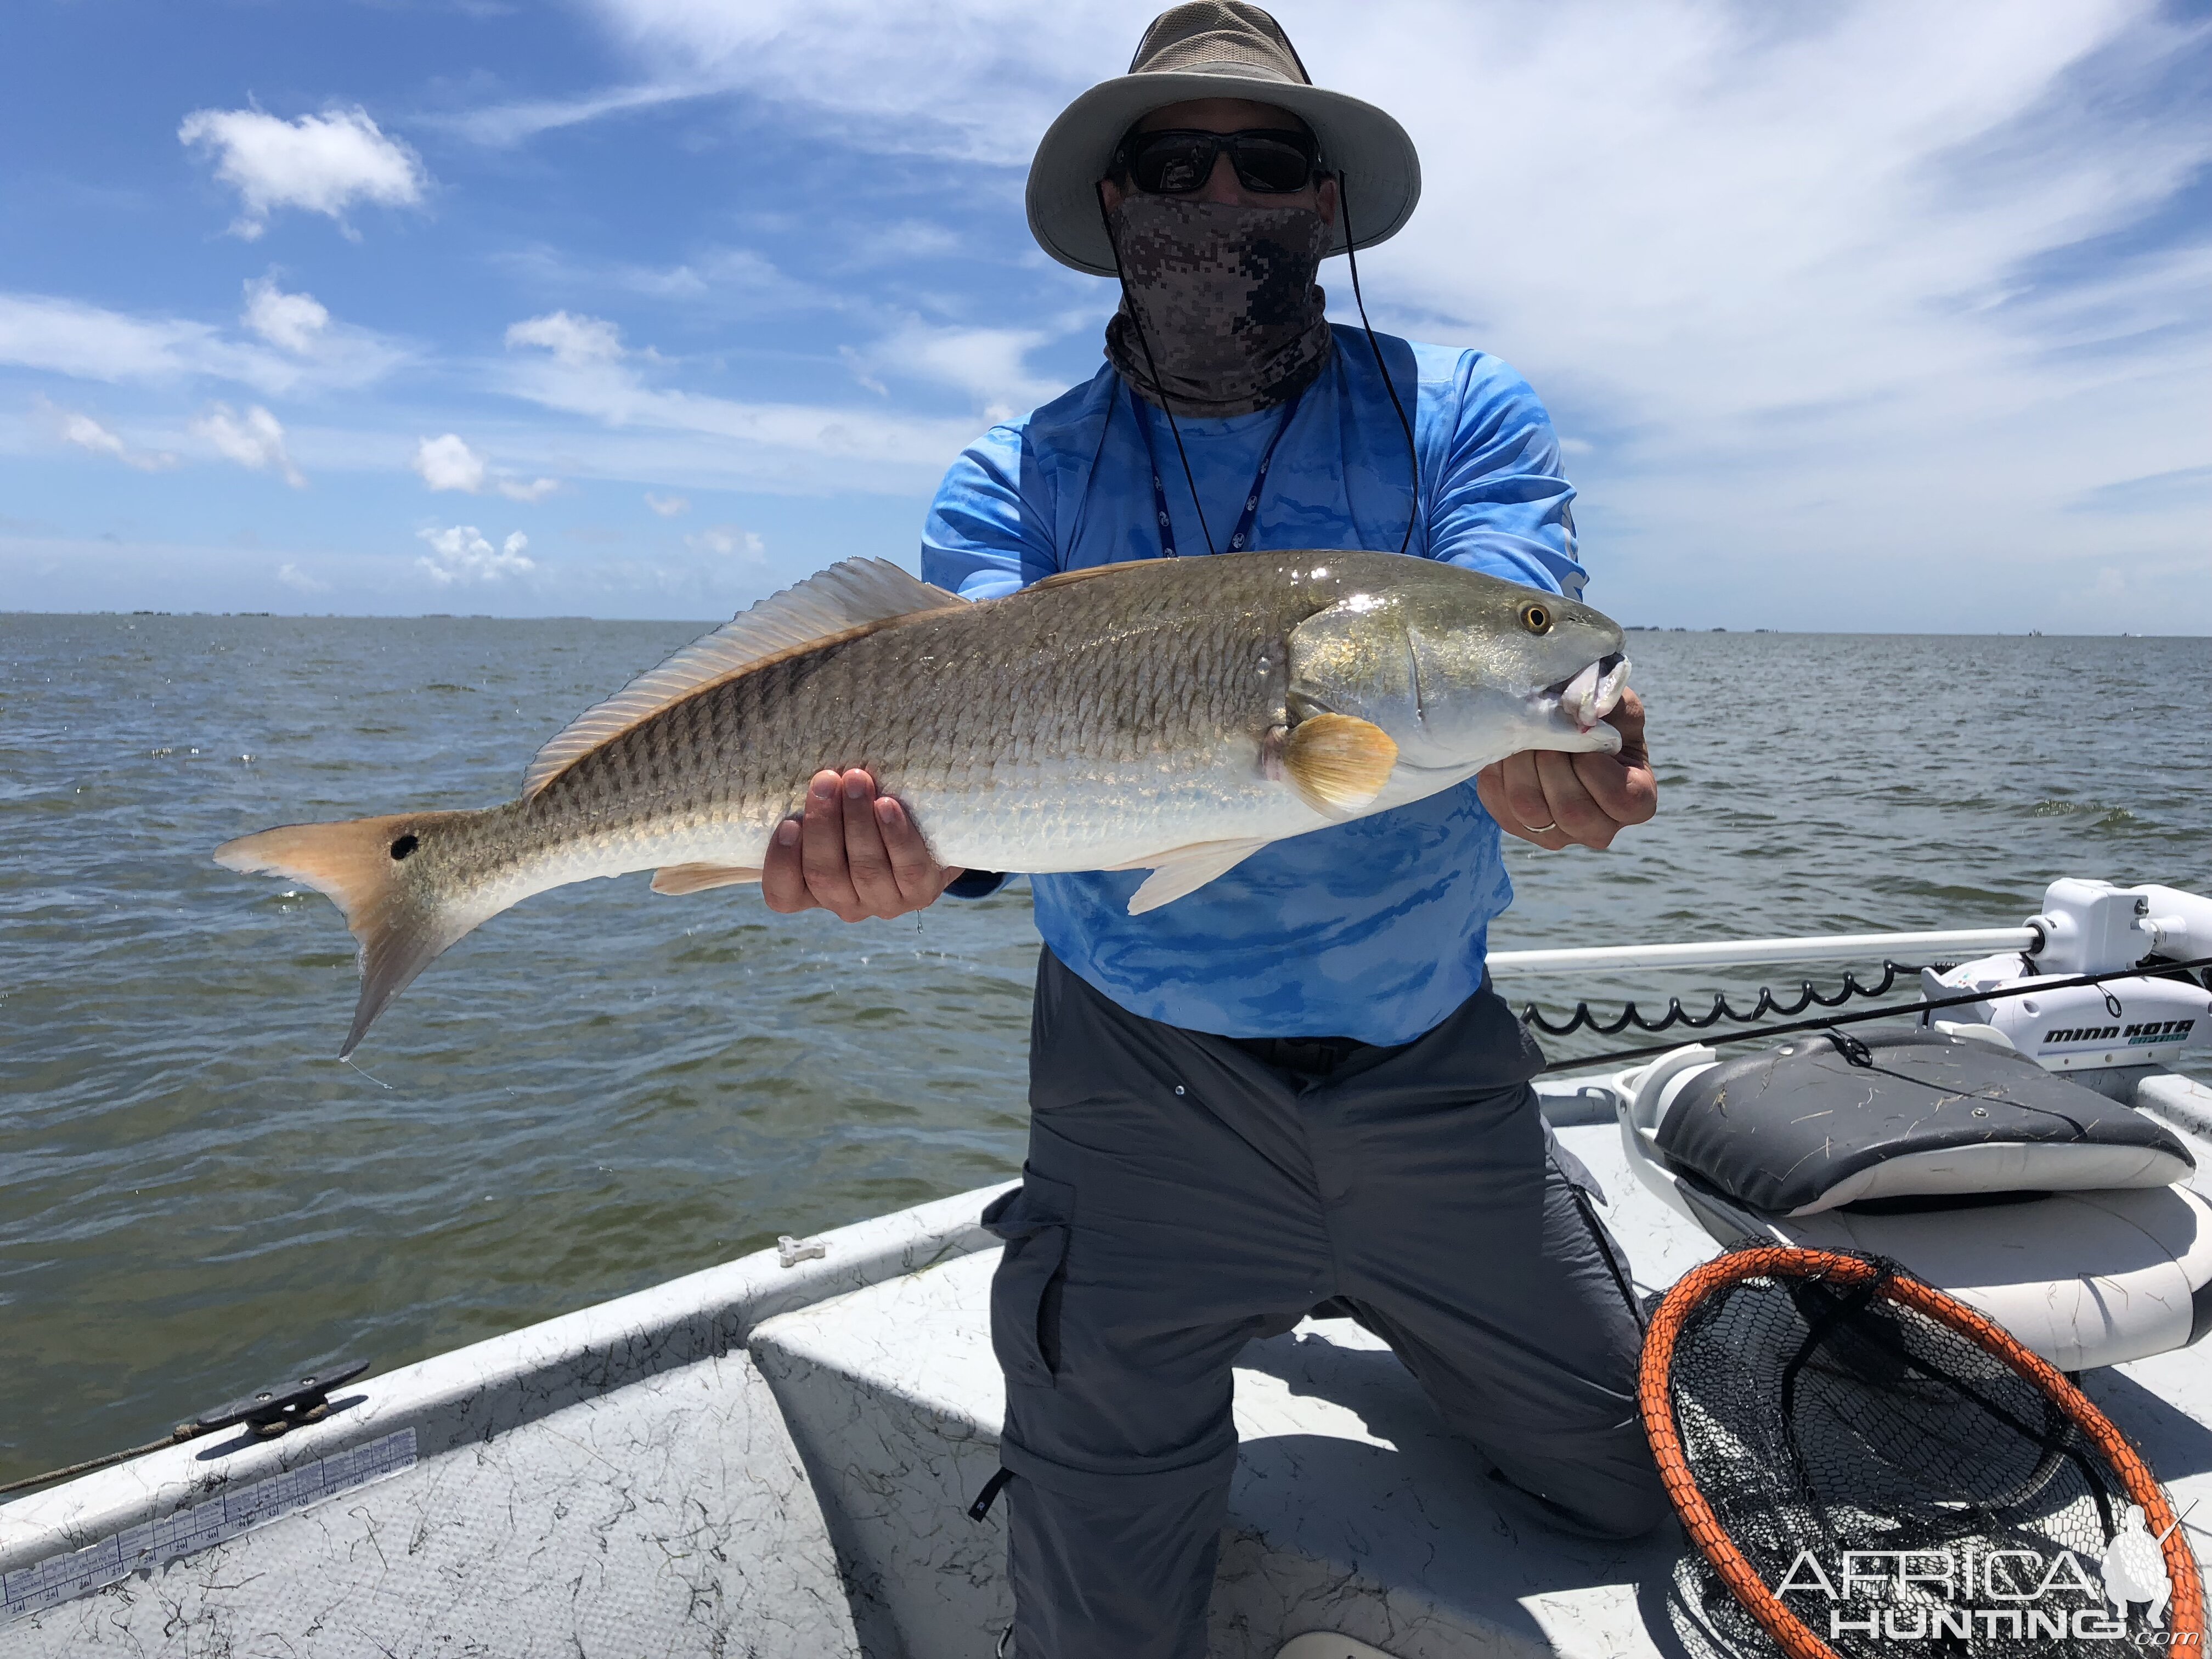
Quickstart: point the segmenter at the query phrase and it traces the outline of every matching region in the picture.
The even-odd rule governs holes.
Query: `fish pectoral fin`
[[[668,895],[686,895],[726,885],[757,883],[763,873],[759,868],[721,866],[706,863],[689,863],[663,867],[656,871],[650,887],[653,892]]]
[[[1240,838],[1196,843],[1172,850],[1147,860],[1153,872],[1132,896],[1127,905],[1128,915],[1141,915],[1166,904],[1206,884],[1269,842],[1263,838]]]
[[[1398,745],[1378,726],[1352,716],[1326,712],[1298,721],[1284,741],[1282,769],[1305,803],[1332,819],[1346,819],[1372,804],[1389,783],[1398,757]]]

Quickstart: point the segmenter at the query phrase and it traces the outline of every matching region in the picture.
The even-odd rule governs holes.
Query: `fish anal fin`
[[[1142,915],[1164,905],[1212,882],[1268,842],[1265,838],[1235,838],[1190,844],[1144,860],[1152,866],[1152,873],[1132,895],[1127,906],[1128,915]]]
[[[523,798],[532,797],[576,762],[678,701],[796,653],[860,636],[904,617],[962,606],[968,603],[883,559],[846,560],[761,601],[578,717],[539,750],[526,771]]]
[[[686,895],[727,885],[756,883],[761,879],[762,870],[752,867],[720,866],[705,863],[689,863],[663,867],[656,872],[650,885],[653,892],[667,895]]]
[[[1398,756],[1397,744],[1377,726],[1356,717],[1330,713],[1307,717],[1291,728],[1282,745],[1282,769],[1305,803],[1334,820],[1353,816],[1373,803],[1389,782]]]

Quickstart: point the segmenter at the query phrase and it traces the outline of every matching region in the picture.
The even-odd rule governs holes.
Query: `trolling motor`
[[[2212,1047],[2212,994],[2185,974],[2159,971],[2158,960],[2181,961],[2212,955],[2212,900],[2165,886],[2119,887],[2107,881],[2065,878],[2050,884],[2041,912],[2026,923],[2037,939],[2027,950],[1984,957],[1944,971],[1922,970],[1923,997],[1930,1000],[1977,991],[2017,990],[2038,979],[2107,973],[2140,964],[2146,970],[2140,975],[2029,995],[2014,995],[1948,1011],[1952,1020],[2001,1032],[2014,1049],[2051,1071],[2069,1072],[2168,1065],[2185,1051]]]

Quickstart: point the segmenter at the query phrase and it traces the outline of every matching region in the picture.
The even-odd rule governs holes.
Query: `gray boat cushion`
[[[2181,1140],[2148,1116],[2047,1072],[2027,1057],[1933,1032],[1912,1030],[1870,1034],[1863,1039],[1871,1066],[1855,1066],[1825,1034],[1721,1063],[1689,1078],[1670,1103],[1654,1135],[1669,1164],[1753,1210],[1770,1215],[1804,1216],[1865,1200],[1999,1192],[2054,1192],[2162,1187],[2189,1179],[2195,1164]]]

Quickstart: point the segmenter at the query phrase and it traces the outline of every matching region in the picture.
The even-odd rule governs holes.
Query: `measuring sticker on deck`
[[[413,1467],[417,1462],[416,1431],[410,1426],[372,1442],[313,1461],[267,1479],[226,1489],[187,1509],[131,1528],[94,1546],[0,1574],[0,1616],[10,1617],[48,1608],[127,1577],[222,1543],[296,1510]]]

